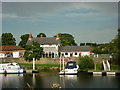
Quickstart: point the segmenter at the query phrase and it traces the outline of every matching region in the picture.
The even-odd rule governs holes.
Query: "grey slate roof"
[[[54,47],[43,47],[44,52],[58,52],[56,48]]]
[[[55,37],[41,37],[43,38],[37,37],[35,37],[30,40],[28,40],[26,44],[29,45],[31,45],[33,41],[37,42],[41,44],[58,44],[58,39],[57,41]]]
[[[93,49],[89,46],[59,46],[59,52],[74,52],[87,51],[91,51]]]

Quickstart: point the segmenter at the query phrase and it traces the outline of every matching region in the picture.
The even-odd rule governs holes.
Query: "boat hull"
[[[22,69],[18,70],[0,70],[0,74],[21,74],[25,71]]]
[[[78,72],[77,69],[65,69],[65,71],[60,71],[59,74],[62,75],[77,75]]]

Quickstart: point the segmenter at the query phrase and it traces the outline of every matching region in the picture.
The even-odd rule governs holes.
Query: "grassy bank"
[[[35,66],[36,70],[41,71],[59,71],[59,69],[60,65],[58,64],[35,64]],[[23,67],[27,70],[29,70],[33,68],[32,64],[21,64],[23,63],[19,64],[21,67],[25,66]]]
[[[111,64],[110,67],[111,70],[120,70],[120,66],[119,65],[115,65]],[[96,64],[96,70],[103,70],[103,68],[102,64]]]

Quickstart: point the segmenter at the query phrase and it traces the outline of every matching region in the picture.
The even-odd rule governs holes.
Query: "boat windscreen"
[[[68,62],[66,66],[66,69],[70,69],[77,68],[76,63],[77,62]]]

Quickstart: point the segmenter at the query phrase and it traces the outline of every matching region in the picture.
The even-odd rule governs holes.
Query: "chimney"
[[[42,35],[41,33],[40,38],[43,38],[43,34]]]
[[[56,35],[56,39],[57,41],[60,37],[58,32]]]
[[[32,38],[32,34],[30,32],[29,36],[29,40],[33,39]]]

